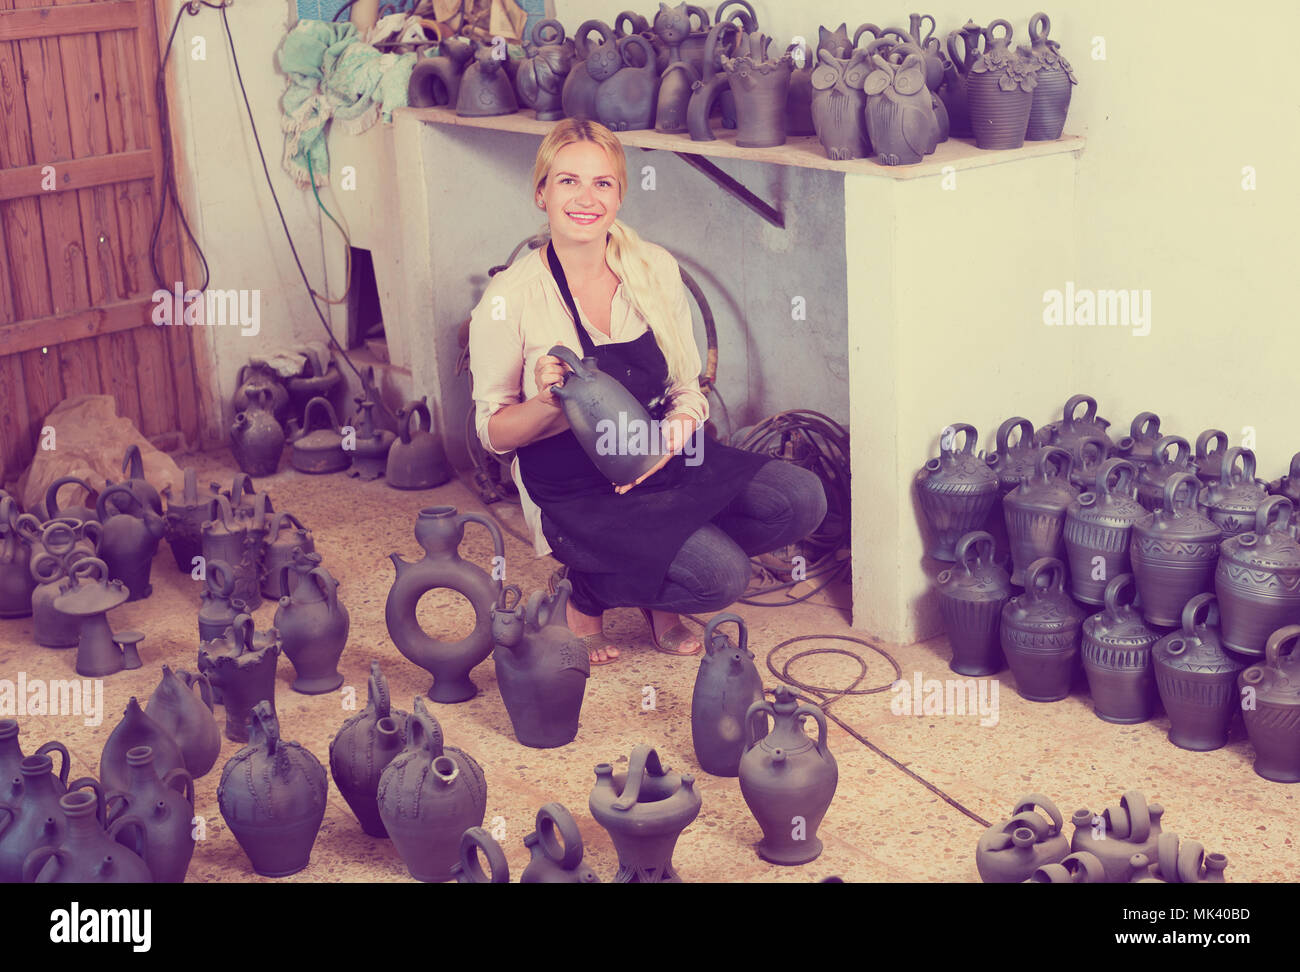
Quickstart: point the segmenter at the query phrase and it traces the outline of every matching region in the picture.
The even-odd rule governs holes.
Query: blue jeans
[[[611,607],[634,606],[678,613],[716,613],[741,598],[753,573],[749,557],[779,549],[808,536],[820,525],[828,509],[822,482],[816,474],[783,460],[773,459],[759,469],[748,484],[713,520],[696,531],[685,542],[669,567],[664,582],[653,603],[641,605],[619,605],[602,596],[602,575],[569,570],[567,576],[573,586],[572,603],[581,613],[595,616]]]

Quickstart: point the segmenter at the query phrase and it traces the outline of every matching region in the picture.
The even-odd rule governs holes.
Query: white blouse
[[[486,450],[501,456],[511,451],[497,449],[491,442],[488,429],[490,417],[504,407],[536,396],[535,366],[538,359],[558,343],[570,349],[581,359],[584,355],[569,312],[547,262],[545,245],[528,254],[494,277],[472,313],[469,332],[469,351],[478,438]],[[691,377],[670,387],[668,394],[671,403],[668,414],[687,413],[702,427],[709,415],[708,403],[698,384],[702,361],[695,341],[689,296],[675,259],[665,248],[647,242],[648,257],[663,287],[669,291],[674,320],[691,352]],[[596,330],[575,298],[582,323],[594,346],[637,340],[649,327],[629,301],[621,280],[612,298],[609,336]],[[540,557],[552,552],[540,528],[540,510],[526,493],[516,455],[510,469],[519,492],[525,519],[533,533],[536,553]]]

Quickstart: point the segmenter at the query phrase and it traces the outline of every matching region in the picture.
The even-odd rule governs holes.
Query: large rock
[[[64,476],[78,476],[102,491],[108,480],[119,482],[126,478],[121,469],[124,455],[129,445],[138,444],[143,459],[145,478],[160,492],[170,484],[177,494],[183,489],[183,472],[169,457],[155,448],[141,434],[130,419],[117,415],[113,397],[108,395],[82,395],[62,400],[46,417],[42,426],[54,428],[54,449],[44,449],[45,435],[40,438],[34,461],[18,482],[24,510],[40,510],[49,484]],[[59,500],[61,506],[76,505],[85,501],[84,491],[70,484],[60,491]]]

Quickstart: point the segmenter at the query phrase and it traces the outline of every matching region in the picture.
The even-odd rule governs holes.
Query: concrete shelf
[[[761,149],[736,146],[734,131],[715,127],[716,141],[695,142],[686,134],[668,134],[650,130],[629,131],[617,133],[621,141],[628,146],[833,171],[898,180],[906,180],[941,175],[947,166],[959,170],[1000,164],[1030,158],[1081,151],[1087,140],[1082,136],[1066,134],[1056,141],[1028,142],[1018,150],[979,150],[972,140],[950,139],[938,147],[935,153],[917,165],[883,166],[866,159],[837,161],[828,159],[816,136],[791,136],[784,145]],[[556,122],[537,121],[534,111],[526,110],[509,115],[485,117],[461,117],[448,107],[397,109],[426,123],[487,129],[544,136]]]

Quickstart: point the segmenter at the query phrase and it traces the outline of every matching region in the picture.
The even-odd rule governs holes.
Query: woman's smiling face
[[[537,201],[547,212],[552,237],[578,243],[584,243],[604,238],[615,219],[621,204],[621,188],[606,152],[597,143],[580,141],[565,146],[558,151],[548,173],[545,185],[537,192]]]

